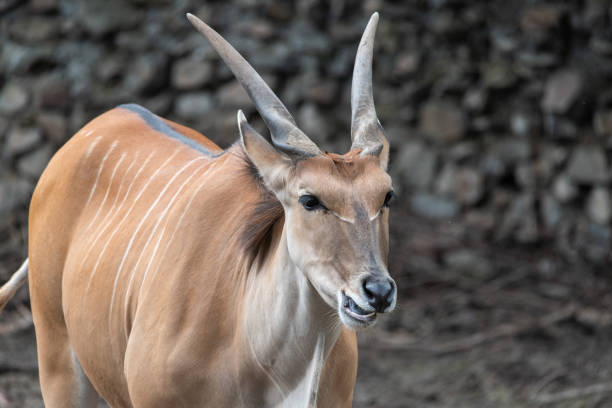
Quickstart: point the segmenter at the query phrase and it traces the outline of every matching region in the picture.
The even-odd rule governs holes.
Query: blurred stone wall
[[[247,57],[291,110],[304,131],[325,149],[343,152],[349,147],[350,79],[358,40],[371,12],[378,10],[381,16],[376,42],[374,77],[376,108],[392,145],[391,171],[402,200],[416,215],[442,223],[452,222],[472,241],[551,248],[568,259],[578,259],[597,264],[609,263],[612,215],[609,162],[612,144],[612,8],[607,0],[561,1],[489,1],[447,0],[393,1],[290,1],[92,0],[0,0],[0,258],[23,258],[27,204],[35,182],[54,152],[88,120],[121,103],[136,102],[161,115],[196,128],[224,147],[238,138],[234,115],[240,107],[262,128],[249,99],[204,39],[186,21],[184,12],[193,12],[212,25]]]

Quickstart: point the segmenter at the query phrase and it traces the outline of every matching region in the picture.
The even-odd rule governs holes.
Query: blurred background
[[[399,284],[399,307],[373,329],[360,333],[360,364],[354,407],[612,407],[611,191],[612,115],[612,7],[608,0],[554,1],[383,0],[209,1],[176,0],[0,0],[0,282],[6,281],[27,255],[27,212],[30,195],[41,172],[54,152],[87,121],[120,103],[135,102],[162,116],[192,126],[225,148],[237,139],[236,110],[241,108],[263,129],[249,99],[206,41],[185,21],[185,12],[195,13],[224,35],[251,62],[291,110],[301,128],[324,149],[344,153],[350,145],[350,79],[358,40],[372,11],[380,11],[374,63],[374,87],[377,112],[392,146],[390,172],[399,195],[392,210],[390,271]],[[36,369],[34,336],[25,288],[0,316],[0,407],[42,407]]]

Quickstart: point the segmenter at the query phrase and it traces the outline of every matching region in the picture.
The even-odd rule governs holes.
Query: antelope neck
[[[309,401],[316,397],[319,376],[323,363],[341,333],[341,323],[335,311],[326,304],[305,275],[291,260],[288,252],[285,228],[274,236],[277,245],[273,245],[267,260],[261,263],[260,269],[249,274],[243,306],[243,323],[247,352],[267,378],[271,388],[267,395],[270,403],[283,406],[308,406]]]

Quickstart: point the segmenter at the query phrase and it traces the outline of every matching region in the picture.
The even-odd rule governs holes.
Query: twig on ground
[[[540,404],[549,404],[574,399],[597,395],[610,394],[612,393],[612,382],[602,383],[589,385],[581,388],[571,388],[555,393],[547,393],[535,394],[529,398],[534,402]]]
[[[386,349],[397,349],[424,352],[438,354],[446,354],[464,351],[500,338],[513,336],[539,328],[547,327],[572,317],[576,314],[577,308],[573,303],[563,308],[538,319],[530,319],[522,322],[503,324],[486,331],[481,332],[455,340],[450,341],[443,343],[430,345],[418,344],[407,344],[400,341],[402,337],[400,333],[388,336],[381,336],[375,344],[379,345]]]

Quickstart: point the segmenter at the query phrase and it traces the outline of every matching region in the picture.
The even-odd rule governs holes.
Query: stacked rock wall
[[[352,65],[359,38],[369,15],[377,9],[381,15],[376,46],[374,77],[376,108],[392,145],[391,171],[403,201],[416,215],[440,222],[454,221],[471,240],[508,244],[548,246],[567,258],[602,264],[610,260],[612,210],[609,162],[612,144],[612,9],[607,1],[470,1],[452,0],[388,1],[339,1],[299,0],[292,2],[243,0],[210,2],[155,0],[0,0],[0,257],[23,258],[27,203],[35,182],[53,153],[88,120],[120,103],[137,102],[158,114],[196,128],[224,147],[236,140],[235,111],[240,108],[262,129],[249,99],[204,39],[185,21],[185,12],[193,12],[216,28],[247,57],[294,114],[299,126],[325,149],[343,152],[349,147],[349,100]]]

